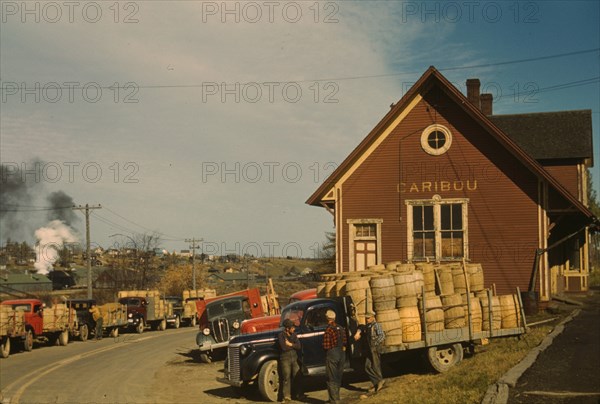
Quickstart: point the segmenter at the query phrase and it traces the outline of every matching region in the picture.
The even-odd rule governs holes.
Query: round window
[[[435,125],[431,125],[422,132],[421,141],[421,145],[424,151],[431,155],[440,155],[446,152],[450,148],[452,140],[451,132],[445,127],[437,124]]]

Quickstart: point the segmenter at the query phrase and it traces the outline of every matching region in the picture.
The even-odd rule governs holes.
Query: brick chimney
[[[492,103],[493,105],[493,95],[490,93],[485,93],[480,95],[480,103],[481,111],[484,115],[489,116],[491,116],[493,112]]]
[[[467,91],[467,97],[470,102],[479,109],[481,109],[480,102],[480,79],[467,79],[466,83]]]

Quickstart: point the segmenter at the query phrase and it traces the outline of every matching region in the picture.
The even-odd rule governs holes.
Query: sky
[[[1,213],[14,219],[10,227],[3,222],[0,237],[35,242],[34,231],[56,217],[47,216],[51,194],[78,205],[102,206],[90,212],[92,244],[108,247],[125,243],[137,233],[159,232],[163,247],[171,251],[189,248],[185,239],[199,238],[205,253],[315,257],[327,231],[333,231],[333,218],[326,210],[306,205],[305,201],[381,119],[431,64],[464,93],[466,78],[480,78],[483,91],[494,94],[494,114],[592,109],[595,166],[592,170],[595,189],[600,190],[600,3],[596,1],[240,1],[108,1],[88,2],[1,1],[0,13],[0,79],[2,86],[0,109],[0,156],[3,188],[19,179],[28,187],[27,198],[0,206]],[[82,211],[71,211],[69,223],[85,243],[85,222]]]

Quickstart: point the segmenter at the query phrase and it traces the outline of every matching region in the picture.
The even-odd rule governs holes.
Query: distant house
[[[15,292],[29,292],[52,291],[52,281],[47,276],[39,274],[7,274],[0,276],[0,292],[8,293]]]
[[[192,252],[189,250],[179,250],[181,251],[177,254],[182,257],[186,257],[191,258],[192,256]]]

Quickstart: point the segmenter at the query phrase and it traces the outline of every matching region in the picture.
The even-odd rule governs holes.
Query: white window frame
[[[451,146],[452,142],[452,134],[450,130],[444,126],[437,124],[432,124],[423,130],[420,141],[421,141],[421,146],[425,152],[429,154],[434,156],[438,156],[443,154],[447,152]],[[430,146],[428,141],[429,135],[433,132],[440,132],[444,134],[446,139],[445,144],[441,147],[436,149]]]
[[[435,246],[435,256],[434,260],[437,262],[444,261],[456,261],[469,260],[468,237],[468,208],[469,198],[455,198],[443,199],[438,195],[434,195],[432,199],[405,200],[407,208],[407,256],[409,261],[425,261],[429,259],[425,257],[414,257],[413,220],[413,206],[433,206],[434,220]],[[453,258],[442,257],[442,241],[441,218],[441,206],[447,204],[462,204],[463,240],[463,257]]]
[[[381,227],[384,219],[372,218],[368,218],[366,219],[347,219],[349,239],[349,271],[352,272],[356,271],[355,254],[354,245],[355,241],[366,240],[364,241],[376,240],[376,263],[382,263],[382,250]],[[355,224],[376,224],[376,237],[355,237]]]

